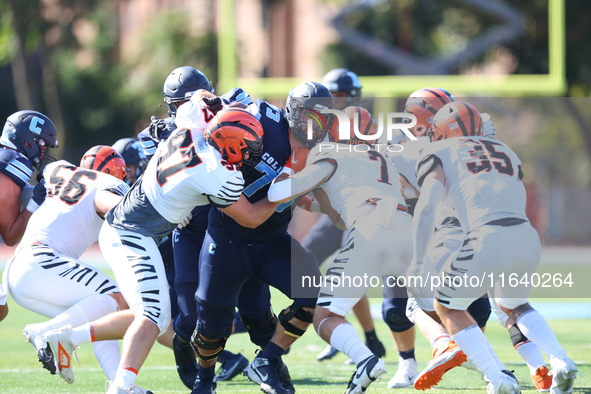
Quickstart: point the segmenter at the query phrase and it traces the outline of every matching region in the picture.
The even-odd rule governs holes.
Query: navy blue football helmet
[[[36,169],[41,170],[45,157],[55,161],[54,158],[48,155],[49,148],[58,148],[57,131],[52,121],[45,115],[39,112],[31,110],[23,110],[10,115],[7,119],[0,138],[0,145],[16,150],[30,160],[32,164]]]
[[[325,74],[322,80],[322,84],[328,88],[333,94],[337,92],[343,92],[347,94],[347,98],[345,106],[357,105],[356,104],[361,96],[362,85],[357,74],[345,68],[336,68]]]
[[[321,114],[319,111],[323,109],[334,109],[335,107],[333,96],[329,90],[322,84],[310,81],[301,84],[292,89],[287,97],[285,110],[288,123],[291,130],[297,140],[304,144],[307,148],[311,148],[324,139],[329,131],[334,115],[328,114]],[[311,138],[308,138],[308,124],[312,124],[313,132]]]
[[[163,89],[164,102],[167,104],[169,116],[174,117],[179,106],[190,99],[194,92],[202,88],[214,94],[214,89],[205,75],[200,71],[190,66],[183,66],[172,71],[165,81]]]
[[[130,185],[134,183],[144,171],[147,165],[148,161],[141,146],[139,141],[133,138],[122,138],[115,142],[111,147],[115,150],[122,156],[125,162],[127,170],[127,180]],[[135,169],[131,166],[135,166]]]

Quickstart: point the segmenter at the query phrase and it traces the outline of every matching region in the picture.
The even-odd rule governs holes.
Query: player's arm
[[[315,189],[313,192],[316,199],[320,205],[323,213],[327,214],[335,226],[343,231],[347,230],[346,226],[340,215],[333,207],[326,193],[323,189]]]
[[[325,160],[315,163],[306,165],[304,169],[296,174],[290,176],[285,172],[273,180],[268,192],[268,197],[271,202],[287,202],[299,196],[307,193],[326,181],[331,177],[336,169],[336,166],[331,162]]]
[[[120,184],[97,192],[94,199],[94,204],[95,210],[99,216],[103,219],[108,211],[118,204],[123,196],[129,191],[129,186],[124,183],[120,183]]]
[[[19,242],[25,232],[26,226],[32,214],[28,209],[20,210],[20,198],[21,189],[14,181],[4,174],[0,173],[0,235],[5,244],[9,246],[14,246]]]
[[[420,264],[424,262],[430,245],[435,226],[437,208],[442,201],[445,193],[445,178],[443,170],[440,164],[436,163],[422,179],[421,193],[416,206],[413,219],[413,234],[414,246],[413,261]]]
[[[251,228],[256,228],[266,221],[275,211],[279,203],[271,202],[266,198],[262,199],[254,204],[250,203],[242,193],[238,200],[229,206],[219,208],[229,216],[233,218],[237,223],[244,227]]]
[[[97,193],[95,197],[94,202],[95,210],[99,216],[103,219],[108,211],[118,204],[122,197],[122,196],[114,193],[108,190],[102,190]]]

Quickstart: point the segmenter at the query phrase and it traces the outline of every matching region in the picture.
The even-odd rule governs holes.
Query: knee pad
[[[394,298],[390,299],[384,299],[382,303],[382,318],[392,332],[403,332],[413,327],[414,325],[409,319],[406,314],[406,310],[407,298]]]
[[[257,318],[251,318],[244,316],[240,316],[242,323],[248,331],[251,342],[260,347],[265,347],[274,335],[276,326],[278,320],[276,315],[273,312],[272,308],[269,308],[263,315]]]
[[[220,338],[227,338],[231,335],[234,316],[234,308],[217,307],[206,302],[200,299],[197,299],[198,314],[199,318],[197,324],[197,329],[202,336],[209,339]]]
[[[483,297],[474,301],[467,309],[468,312],[477,323],[480,328],[485,327],[491,313],[491,308],[490,303],[488,297]]]
[[[293,337],[298,338],[304,334],[306,330],[298,328],[289,322],[294,317],[302,322],[311,323],[313,322],[313,313],[304,310],[302,305],[304,302],[302,298],[302,302],[297,302],[300,300],[297,300],[289,307],[282,311],[279,317],[279,321],[284,328],[286,334]]]
[[[201,335],[198,330],[195,330],[192,336],[191,340],[191,344],[196,353],[200,359],[204,361],[208,361],[213,359],[217,357],[223,350],[227,341],[227,337],[215,340],[216,341],[207,341],[203,340]],[[209,350],[213,350],[220,349],[212,354],[206,355],[201,354],[199,349]]]
[[[520,345],[530,340],[521,332],[522,331],[518,328],[517,324],[515,324],[508,329],[511,340],[514,347],[515,348],[516,348]]]

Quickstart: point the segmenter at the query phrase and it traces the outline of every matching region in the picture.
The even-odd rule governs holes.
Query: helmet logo
[[[33,118],[30,123],[29,128],[30,131],[36,133],[36,134],[40,134],[42,130],[39,126],[39,124],[41,125],[45,124],[45,121],[42,119],[38,117],[33,117]]]

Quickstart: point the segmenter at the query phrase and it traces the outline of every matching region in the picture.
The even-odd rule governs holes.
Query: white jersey
[[[109,189],[122,196],[130,189],[124,182],[108,174],[78,167],[64,160],[60,160],[45,166],[43,173],[47,190],[47,198],[37,211],[32,215],[26,229],[21,245],[37,241],[49,246],[56,252],[77,259],[85,252],[87,248],[97,241],[103,221],[96,212],[94,202],[97,192]]]
[[[388,155],[389,159],[393,162],[397,169],[399,174],[405,177],[408,182],[420,192],[420,186],[418,185],[416,173],[416,164],[420,157],[424,149],[431,145],[429,137],[419,137],[417,141],[410,140],[402,144],[403,150],[400,152],[389,152]]]
[[[239,169],[223,160],[220,153],[206,142],[203,136],[202,119],[204,114],[200,113],[198,126],[176,129],[164,143],[160,143],[141,178],[132,186],[131,190],[125,197],[106,217],[108,223],[116,228],[134,231],[149,237],[163,237],[187,217],[194,207],[212,204],[219,207],[227,207],[239,199],[243,189],[243,175]]]
[[[438,165],[442,166],[446,180],[446,200],[455,210],[465,232],[472,231],[484,224],[504,218],[517,218],[527,220],[525,212],[526,194],[522,180],[521,161],[507,145],[493,138],[478,137],[458,137],[436,142],[423,151],[423,155],[417,165],[418,184],[421,185],[426,175]]]
[[[358,218],[365,213],[363,209],[359,209],[364,203],[387,198],[394,198],[401,207],[405,207],[403,198],[401,194],[398,179],[398,173],[394,165],[380,153],[371,149],[367,151],[355,151],[353,145],[332,144],[330,149],[322,148],[323,144],[318,144],[308,153],[307,164],[313,164],[324,161],[328,161],[335,164],[336,168],[330,179],[320,185],[327,194],[334,209],[339,213],[349,229]]]

